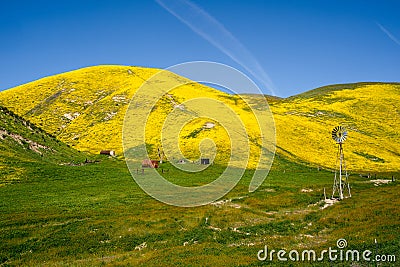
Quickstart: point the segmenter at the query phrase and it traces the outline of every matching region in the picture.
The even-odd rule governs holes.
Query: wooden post
[[[326,200],[326,191],[324,186],[324,200]]]
[[[144,168],[142,168],[142,174],[144,174]]]

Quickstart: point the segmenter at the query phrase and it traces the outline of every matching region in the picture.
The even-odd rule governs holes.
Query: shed
[[[203,165],[209,165],[210,163],[210,159],[208,158],[201,158],[200,162],[202,166]]]
[[[156,160],[151,160],[152,165],[154,168],[158,168],[159,166],[159,162]]]
[[[158,161],[155,160],[145,159],[142,162],[142,167],[145,168],[158,168]]]
[[[100,154],[103,155],[115,156],[115,151],[113,150],[102,150],[101,149]]]

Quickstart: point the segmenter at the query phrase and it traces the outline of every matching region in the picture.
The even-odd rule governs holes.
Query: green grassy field
[[[398,255],[400,226],[398,212],[399,203],[398,194],[399,186],[398,182],[377,186],[356,174],[350,176],[353,196],[321,211],[324,186],[330,194],[333,176],[331,172],[292,163],[282,158],[277,157],[270,174],[261,187],[254,194],[247,191],[251,173],[247,172],[237,186],[220,202],[196,208],[180,208],[161,203],[146,195],[135,183],[122,160],[99,157],[100,162],[79,166],[60,165],[52,163],[20,162],[15,164],[26,171],[19,180],[0,187],[0,266],[97,266],[101,265],[192,266],[237,266],[280,265],[280,262],[259,262],[256,253],[266,245],[272,249],[296,249],[305,248],[319,250],[336,246],[336,239],[345,238],[353,249],[375,249],[374,239],[378,239],[378,248],[381,253]],[[161,166],[169,170],[168,179],[177,183],[200,184],[212,179],[212,175],[221,171],[221,167],[214,165],[206,177],[202,174],[181,176],[180,172],[167,163]],[[377,174],[378,178],[389,178],[393,174]],[[314,266],[331,266],[329,262],[319,263]],[[361,266],[373,266],[364,262]],[[351,265],[346,261],[343,266]]]

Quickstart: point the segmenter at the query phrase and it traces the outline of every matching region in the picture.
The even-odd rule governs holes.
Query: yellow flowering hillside
[[[136,89],[147,79],[159,70],[135,67],[109,66],[95,66],[45,78],[1,92],[0,97],[0,102],[19,115],[56,136],[61,140],[80,150],[97,153],[101,150],[113,149],[122,152],[121,137],[122,123],[127,106]]]
[[[344,125],[349,131],[349,136],[344,145],[346,159],[349,170],[362,171],[391,171],[400,169],[400,107],[400,84],[367,83],[325,87],[286,99],[268,99],[275,121],[278,153],[293,160],[310,163],[315,166],[334,168],[337,146],[330,136],[331,130],[337,125]],[[0,104],[49,132],[64,142],[80,150],[97,153],[101,150],[109,149],[116,150],[117,154],[122,155],[122,131],[125,114],[131,99],[141,85],[160,70],[148,68],[125,66],[95,66],[81,69],[45,78],[0,92]],[[254,167],[259,155],[255,153],[260,135],[253,116],[244,100],[252,95],[240,96],[230,95],[197,83],[189,83],[171,91],[160,99],[153,108],[146,127],[146,142],[155,156],[161,143],[160,134],[166,118],[173,127],[174,119],[167,118],[167,114],[175,110],[185,114],[185,101],[198,97],[213,99],[225,104],[239,116],[250,138],[250,163],[247,167]],[[206,137],[212,139],[220,154],[217,154],[217,161],[226,162],[231,146],[229,135],[218,121],[207,118],[199,118],[179,126],[179,147],[183,148],[186,157],[194,159],[200,157],[201,145],[205,145],[209,151],[213,147],[200,142]],[[159,80],[153,81],[154,87],[185,78],[169,73]],[[146,114],[138,104],[136,114]],[[214,107],[217,114],[219,108]]]
[[[356,171],[395,171],[400,169],[400,84],[368,83],[358,83],[323,87],[312,91],[277,102],[270,103],[273,112],[277,130],[277,136],[278,152],[294,159],[312,163],[320,166],[334,168],[337,150],[337,146],[331,137],[331,130],[338,125],[346,126],[348,133],[348,138],[344,143],[344,153],[348,169]]]
[[[145,82],[150,84],[150,90],[173,86],[170,91],[159,99],[151,109],[151,113],[146,124],[146,137],[145,141],[150,147],[149,151],[152,158],[158,158],[158,148],[162,149],[161,134],[168,141],[172,138],[168,133],[162,132],[166,119],[170,120],[169,124],[171,129],[175,128],[179,130],[179,147],[183,152],[184,157],[191,160],[197,160],[203,151],[210,152],[210,155],[202,155],[212,158],[216,156],[215,161],[222,164],[228,161],[231,150],[231,143],[225,128],[235,128],[234,121],[227,120],[225,125],[206,117],[202,117],[189,121],[184,125],[175,125],[179,116],[193,112],[197,109],[202,108],[202,103],[194,103],[189,109],[190,100],[202,98],[211,99],[228,106],[239,119],[251,140],[260,140],[260,132],[254,125],[256,121],[252,112],[240,96],[232,96],[209,87],[191,81],[170,72],[163,71],[162,76],[149,80],[154,74],[161,71],[156,69],[122,66],[96,66],[82,69],[49,77],[10,89],[0,93],[0,102],[13,111],[79,150],[97,153],[102,150],[114,150],[121,156],[123,152],[122,137],[122,131],[124,119],[130,101],[137,91]],[[250,156],[248,167],[255,167],[260,157],[259,153],[258,142],[248,142],[246,137],[243,144],[235,144],[244,150],[249,143]],[[148,99],[144,98],[134,110],[135,115],[145,114],[148,110],[143,107]],[[215,105],[207,107],[212,115],[225,116]],[[167,115],[177,109],[176,118]],[[200,141],[206,138],[212,139],[214,143]],[[212,152],[215,147],[217,151],[216,155]],[[175,88],[173,84],[183,84]],[[133,127],[140,128],[140,124]]]

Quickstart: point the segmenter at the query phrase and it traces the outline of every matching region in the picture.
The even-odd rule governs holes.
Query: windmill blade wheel
[[[347,131],[344,127],[340,126],[336,126],[332,131],[332,136],[333,140],[334,140],[338,143],[342,143],[346,140],[347,136]]]

